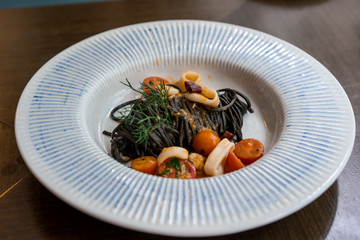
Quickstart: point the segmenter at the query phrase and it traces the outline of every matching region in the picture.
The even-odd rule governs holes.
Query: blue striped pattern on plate
[[[303,207],[324,192],[336,179],[347,162],[354,142],[355,126],[354,116],[347,96],[335,78],[323,66],[310,56],[292,45],[266,34],[238,26],[214,22],[185,20],[144,23],[120,28],[102,33],[85,40],[65,50],[53,58],[33,76],[20,98],[16,118],[16,136],[21,153],[32,172],[43,184],[62,200],[92,216],[117,225],[141,231],[174,236],[211,236],[242,231],[266,224],[286,216]],[[131,95],[118,83],[128,77],[134,84],[139,81],[137,77],[168,71],[174,73],[187,70],[191,67],[199,71],[228,73],[243,79],[238,81],[222,81],[213,83],[215,87],[227,84],[245,89],[260,110],[264,103],[271,107],[261,110],[260,121],[269,121],[264,137],[269,150],[261,160],[239,171],[217,177],[193,180],[165,179],[136,172],[118,163],[107,154],[107,143],[101,139],[101,127],[110,126],[103,122],[110,109]]]

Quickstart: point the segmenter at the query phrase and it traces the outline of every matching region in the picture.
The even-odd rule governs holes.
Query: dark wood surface
[[[196,19],[211,20],[236,24],[265,32],[291,43],[309,53],[330,70],[339,81],[348,95],[353,107],[356,119],[360,118],[360,0],[354,0],[188,0],[182,1],[170,0],[125,0],[119,1],[32,8],[0,10],[0,193],[0,239],[170,239],[165,237],[137,232],[110,225],[88,216],[69,206],[54,196],[37,181],[25,165],[17,147],[14,134],[14,122],[16,107],[22,91],[34,73],[44,64],[59,52],[85,38],[113,28],[146,21],[176,19]],[[335,183],[317,199],[299,211],[281,220],[259,228],[236,234],[208,239],[360,239],[360,158],[359,130],[357,130],[355,146],[347,165]],[[358,120],[356,126],[360,129]]]

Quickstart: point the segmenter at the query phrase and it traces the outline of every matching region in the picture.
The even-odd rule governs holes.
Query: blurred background
[[[112,1],[110,0],[0,0],[0,9],[19,8],[32,7],[45,6],[52,5],[71,4],[76,3],[95,2],[99,2]]]

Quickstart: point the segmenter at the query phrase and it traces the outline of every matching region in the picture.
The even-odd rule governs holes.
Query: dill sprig
[[[119,118],[119,122],[126,124],[132,128],[133,128],[133,135],[136,140],[136,143],[140,144],[144,144],[145,151],[150,144],[149,141],[149,135],[153,131],[157,129],[162,128],[164,124],[170,126],[172,123],[171,114],[167,107],[168,103],[167,97],[168,91],[166,88],[165,84],[161,83],[154,89],[149,84],[145,84],[141,83],[139,89],[134,88],[126,78],[126,82],[120,82],[142,96],[142,97],[139,103],[133,105],[133,107],[124,111],[126,112],[121,112]],[[151,91],[145,91],[145,88],[149,90]]]

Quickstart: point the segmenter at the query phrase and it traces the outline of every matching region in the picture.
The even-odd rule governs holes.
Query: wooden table
[[[357,119],[360,115],[360,1],[356,0],[199,0],[192,1],[160,0],[122,0],[124,1],[81,4],[5,10],[0,10],[0,157],[0,238],[6,239],[170,239],[165,237],[136,232],[107,224],[86,215],[69,206],[54,196],[37,181],[25,165],[17,147],[14,134],[14,118],[18,100],[25,86],[36,71],[57,53],[85,38],[116,27],[147,21],[173,19],[198,19],[220,21],[248,27],[268,33],[291,43],[309,53],[329,69],[339,81],[350,98]],[[215,239],[360,239],[360,190],[360,155],[359,130],[357,130],[355,147],[346,167],[338,179],[323,195],[301,210],[279,221],[260,228],[232,235],[219,237]],[[356,128],[360,129],[358,121]]]

